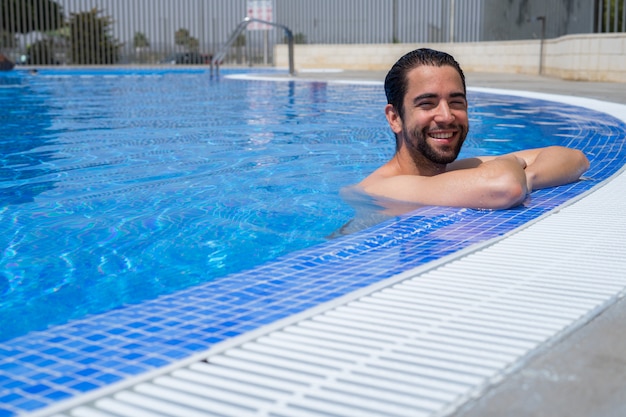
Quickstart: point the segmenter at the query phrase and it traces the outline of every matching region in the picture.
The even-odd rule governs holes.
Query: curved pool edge
[[[526,247],[529,240],[533,241],[536,236],[551,237],[558,237],[553,230],[541,231],[543,222],[550,222],[559,230],[570,229],[589,214],[589,207],[598,215],[595,203],[585,199],[580,199],[539,220],[533,224],[495,241],[477,245],[440,261],[414,269],[346,295],[337,299],[247,333],[217,344],[208,351],[196,354],[181,361],[86,395],[32,414],[37,417],[66,411],[79,405],[96,410],[100,409],[97,402],[104,398],[112,399],[136,385],[142,383],[154,384],[153,380],[191,367],[195,364],[213,361],[216,357],[228,355],[230,350],[237,349],[258,339],[281,332],[286,328],[293,326],[302,326],[303,322],[320,320],[318,317],[348,306],[353,302],[360,302],[364,299],[375,297],[380,293],[398,286],[418,286],[425,280],[430,281],[431,289],[445,290],[450,283],[445,280],[449,278],[444,270],[448,268],[455,270],[466,268],[467,264],[475,268],[479,267],[485,259],[493,258],[493,253],[517,251],[521,241],[521,247],[526,249],[525,257],[514,263],[500,257],[500,266],[509,272],[518,274],[517,279],[535,289],[544,287],[546,283],[541,276],[540,283],[531,268],[527,268],[528,263],[536,257],[545,257],[545,251],[552,243],[530,250]],[[522,345],[521,352],[515,352],[515,359],[503,362],[503,366],[494,372],[491,366],[485,366],[485,372],[491,372],[456,398],[437,411],[427,415],[447,415],[479,397],[513,373],[522,369],[527,363],[582,327],[612,306],[624,296],[626,261],[620,261],[619,267],[612,270],[615,280],[606,279],[607,268],[602,269],[604,276],[600,283],[592,283],[597,292],[592,298],[584,291],[580,291],[567,306],[562,306],[560,302],[550,306],[548,323],[554,322],[557,330],[553,331],[537,331],[537,335],[529,333],[530,337],[512,337],[514,341],[532,341],[527,345]],[[601,223],[603,232],[624,228],[626,216],[616,217],[615,213],[623,213],[626,206],[626,201],[622,201],[622,206],[614,205],[610,213],[601,208],[604,216],[586,227],[586,232],[577,231],[578,238],[592,239]],[[615,191],[626,185],[626,174],[622,171],[609,182],[598,190],[604,190],[605,197],[619,195]],[[402,340],[393,340],[393,349],[405,351],[412,349],[416,335],[430,337],[425,329],[416,332],[412,327],[412,336],[406,338],[406,346]],[[496,350],[495,355],[520,347],[515,343],[510,346],[506,335],[497,340],[487,339],[482,342],[492,344]],[[492,303],[485,311],[474,309],[473,313],[488,314],[494,313],[490,309],[504,301],[490,294],[482,294],[479,301],[485,305]],[[567,262],[551,262],[542,266],[552,273],[569,275]],[[457,346],[447,340],[445,350],[451,346],[466,349],[463,339],[476,343],[481,342],[479,335],[460,337],[461,343]],[[570,283],[562,280],[548,279],[549,289],[554,291],[554,285],[562,284],[561,290],[567,291]],[[481,275],[474,274],[464,281],[464,285],[473,292],[480,291],[480,285],[471,286],[471,278],[480,279]],[[545,306],[543,297],[554,297],[553,291],[544,292],[538,291],[538,296],[542,299],[534,307],[540,309]],[[591,258],[582,256],[573,268],[589,270],[588,263]],[[461,313],[456,312],[448,317],[441,315],[441,321],[453,323],[453,319],[467,319]],[[464,294],[460,293],[451,296],[450,307],[463,303]],[[567,251],[571,248],[571,235],[564,240],[570,242],[569,246],[563,242],[558,246],[565,249],[560,252],[560,256],[567,256]],[[513,293],[521,288],[520,283],[509,279],[509,285],[505,288]],[[464,312],[471,310],[477,301],[472,299],[470,303],[463,304],[457,309]],[[360,368],[355,370],[349,361],[345,368],[338,373],[365,372]],[[563,307],[568,312],[573,311],[569,318],[558,317],[559,307]],[[605,242],[607,247],[619,248],[620,238]],[[366,367],[381,367],[374,354],[370,354],[373,358]],[[271,411],[287,412],[282,398],[276,401],[282,405]],[[293,398],[299,398],[307,395],[307,389],[292,393]],[[582,286],[581,278],[585,274],[577,273],[575,283]],[[330,390],[335,383],[334,377],[323,383],[327,383]],[[387,382],[380,387],[382,396],[390,389],[386,387]],[[399,316],[393,320],[400,322],[407,320],[406,316]],[[528,271],[525,275],[519,273],[519,264]],[[512,240],[518,240],[518,246],[503,248],[511,245]],[[468,371],[459,367],[458,374],[462,376]],[[144,401],[150,400],[151,394],[145,393]],[[582,203],[588,207],[581,210],[576,209]],[[571,211],[580,211],[567,219]],[[354,326],[360,329],[363,325],[356,322]],[[577,303],[584,303],[582,308],[577,309]],[[321,355],[327,354],[332,356],[332,352],[320,352]],[[612,254],[605,252],[605,257],[610,258]],[[299,404],[299,400],[293,400],[292,404]],[[509,314],[510,310],[504,309],[505,314]],[[459,278],[453,275],[453,282]],[[469,326],[467,331],[471,331],[471,320]],[[311,386],[318,384],[311,380]],[[464,331],[455,327],[454,331]],[[433,359],[426,355],[425,360]],[[532,311],[532,305],[527,306]],[[438,326],[430,323],[434,327]]]
[[[301,320],[324,311],[337,307],[356,297],[361,297],[373,292],[378,291],[396,283],[427,272],[455,261],[461,258],[506,241],[513,235],[519,233],[524,229],[537,225],[565,209],[591,196],[616,179],[624,177],[623,166],[610,178],[597,185],[592,189],[558,207],[504,236],[494,238],[490,240],[478,243],[413,269],[395,275],[387,280],[378,282],[351,292],[332,301],[328,301],[301,312],[251,331],[218,343],[208,352],[194,354],[181,362],[177,362],[140,375],[137,378],[142,380],[153,377],[153,373],[159,374],[197,360],[202,357],[226,350],[245,339],[245,341],[281,327],[296,320]],[[513,90],[474,88],[468,88],[472,91],[479,91],[496,94],[514,95],[535,98],[552,101],[558,101],[604,112],[626,122],[626,106],[597,100],[570,96],[524,92]],[[601,310],[607,308],[611,303],[604,303],[600,310],[594,309],[592,313],[585,315],[587,321]],[[118,390],[119,386],[115,384],[102,389],[107,391]],[[102,395],[102,391],[94,391],[87,396],[93,398]],[[134,376],[121,383],[125,386],[136,381]],[[53,409],[46,409],[32,415],[47,415]],[[88,397],[83,397],[70,400],[74,402],[83,402]],[[578,326],[584,322],[578,322]],[[596,106],[601,106],[601,110]]]

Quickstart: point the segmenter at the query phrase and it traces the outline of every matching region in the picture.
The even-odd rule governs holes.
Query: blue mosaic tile
[[[59,401],[67,399],[72,397],[73,395],[72,394],[65,391],[52,391],[46,394],[45,393],[45,398],[49,399],[53,401]],[[116,381],[118,380],[110,380],[112,381],[108,381],[108,383],[118,382]]]
[[[83,393],[91,391],[103,385],[94,384],[89,382],[79,382],[79,383],[72,385],[68,386],[70,388]]]
[[[73,378],[68,376],[64,376],[56,379],[52,379],[51,382],[58,385],[68,386],[75,381],[75,378]]]
[[[47,403],[39,400],[29,399],[25,399],[27,400],[16,402],[15,405],[16,407],[22,410],[27,411],[33,411],[43,407],[47,405]]]
[[[51,388],[47,385],[43,384],[38,384],[23,388],[24,392],[31,394],[36,394],[45,391],[49,390]]]
[[[120,376],[112,374],[100,374],[102,375],[98,375],[95,379],[99,381],[101,381],[105,384],[111,384],[122,380],[124,379]],[[162,366],[168,363],[164,361],[159,365],[156,366]]]

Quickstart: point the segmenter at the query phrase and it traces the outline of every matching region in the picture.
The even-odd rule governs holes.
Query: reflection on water
[[[422,207],[418,204],[373,196],[366,193],[358,186],[349,186],[341,189],[340,194],[344,202],[348,204],[354,209],[355,213],[354,217],[340,228],[327,237],[334,238],[346,235],[360,231],[378,224],[389,219],[402,215]]]
[[[177,71],[138,75],[130,70],[65,70],[43,69],[35,78],[25,73],[19,83],[2,89],[0,119],[6,132],[0,139],[3,161],[1,175],[0,220],[5,228],[0,237],[0,269],[5,280],[0,279],[0,340],[90,314],[149,299],[261,264],[284,254],[325,242],[325,237],[352,217],[352,210],[338,197],[340,187],[357,182],[365,173],[364,163],[381,164],[390,145],[381,112],[383,92],[366,87],[358,96],[381,99],[381,105],[368,109],[346,103],[344,91],[329,91],[326,84],[247,82],[223,79],[218,82],[200,74]],[[359,124],[357,129],[345,124],[345,118]]]
[[[41,166],[56,158],[55,154],[45,148],[52,140],[49,130],[52,124],[50,101],[46,99],[45,91],[34,91],[33,84],[36,80],[32,75],[21,71],[14,71],[10,73],[0,73],[0,207],[12,204],[20,204],[33,201],[34,197],[54,187],[55,181],[43,179],[49,172]]]
[[[5,275],[0,273],[0,296],[4,295],[9,289],[10,288],[10,284],[8,279]]]

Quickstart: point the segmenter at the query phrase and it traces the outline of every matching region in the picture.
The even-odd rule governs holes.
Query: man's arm
[[[589,162],[586,156],[579,150],[558,146],[552,146],[548,147],[525,151],[515,152],[513,154],[526,160],[527,166],[525,170],[527,181],[527,186],[529,191],[570,183],[579,179],[581,175],[589,169]]]
[[[527,181],[524,169],[526,165],[524,159],[511,155],[497,157],[481,163],[473,168],[452,171],[432,176],[405,175],[387,176],[373,174],[364,180],[360,185],[366,193],[383,197],[425,205],[434,205],[477,208],[499,209],[512,207],[519,204],[525,199],[527,192]]]
[[[539,189],[570,183],[578,180],[583,173],[589,169],[589,162],[586,156],[581,151],[574,149],[561,146],[551,146],[547,147],[531,149],[513,152],[506,155],[511,156],[515,156],[524,160],[526,164],[525,172],[527,179],[527,186],[528,192]],[[499,157],[491,156],[486,156],[459,160],[449,164],[448,169],[451,170],[474,168],[485,162],[491,161]]]

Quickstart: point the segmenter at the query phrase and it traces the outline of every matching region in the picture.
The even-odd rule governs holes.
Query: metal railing
[[[370,44],[393,43],[470,42],[540,38],[542,29],[546,39],[574,33],[626,32],[626,0],[598,0],[586,2],[565,2],[561,0],[527,0],[521,8],[517,2],[495,2],[487,0],[265,0],[261,2],[249,0],[64,0],[1,0],[0,5],[0,52],[19,63],[35,65],[170,64],[209,64],[213,55],[228,42],[233,28],[239,24],[242,16],[248,16],[251,3],[266,3],[271,5],[273,27],[243,29],[232,42],[221,62],[231,65],[273,65],[273,45],[289,42],[283,27],[292,28],[294,44]],[[32,3],[41,6],[30,12]],[[546,19],[540,22],[536,18],[541,16]]]
[[[288,47],[289,71],[290,75],[295,75],[294,54],[294,38],[293,33],[287,26],[255,18],[245,17],[233,32],[224,45],[211,59],[211,70],[214,66],[219,74],[219,66],[229,50],[236,40],[247,27],[252,23],[258,23],[281,28],[284,30],[287,41]]]

